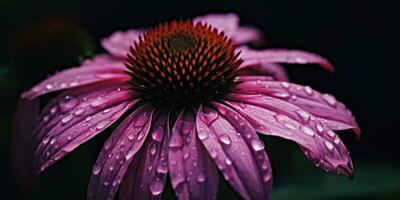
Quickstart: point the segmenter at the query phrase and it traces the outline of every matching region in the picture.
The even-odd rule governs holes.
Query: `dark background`
[[[289,75],[293,82],[309,85],[318,90],[331,93],[347,105],[356,117],[363,132],[361,140],[357,141],[350,131],[345,131],[340,135],[351,152],[355,167],[355,176],[353,180],[325,172],[311,165],[294,144],[274,138],[263,138],[266,142],[266,148],[270,156],[274,172],[274,199],[400,199],[400,157],[399,153],[400,135],[400,115],[398,78],[399,56],[398,28],[399,23],[396,6],[383,1],[309,1],[305,2],[284,0],[278,1],[249,1],[226,0],[177,2],[173,1],[86,1],[76,0],[56,1],[52,0],[44,1],[0,0],[0,65],[9,67],[11,49],[15,42],[15,37],[25,26],[33,21],[46,17],[62,16],[74,21],[85,29],[94,42],[116,30],[155,25],[159,22],[179,18],[187,18],[209,13],[234,12],[239,14],[243,24],[255,24],[264,31],[266,38],[262,48],[279,47],[304,49],[318,53],[328,58],[336,66],[336,73],[331,74],[315,66],[288,66]],[[0,199],[84,199],[91,168],[96,158],[99,147],[109,133],[105,133],[79,148],[43,174],[40,184],[31,193],[18,190],[12,177],[9,165],[9,146],[11,117],[17,97],[0,91],[1,96],[0,125]],[[235,199],[239,197],[225,183],[221,183],[219,198]],[[173,199],[172,191],[168,187],[164,198]],[[94,51],[103,52],[98,45]]]

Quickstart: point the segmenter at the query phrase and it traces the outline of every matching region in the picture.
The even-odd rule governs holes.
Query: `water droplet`
[[[114,166],[111,165],[109,168],[109,171],[113,171],[114,170]]]
[[[263,150],[264,148],[265,147],[263,142],[258,139],[252,139],[251,141],[251,145],[254,150],[257,151]]]
[[[315,134],[314,130],[307,126],[302,126],[301,129],[304,133],[312,137],[316,135]]]
[[[108,108],[108,109],[103,110],[104,115],[105,114],[111,111],[112,110]]]
[[[141,140],[144,136],[144,135],[143,131],[140,131],[137,137],[138,140]]]
[[[281,85],[285,88],[287,89],[290,88],[290,83],[286,82],[282,82]]]
[[[331,137],[335,137],[336,135],[334,131],[330,130],[329,129],[326,133]]]
[[[102,169],[102,164],[101,163],[97,163],[93,166],[92,171],[92,172],[94,175],[98,175]]]
[[[45,86],[47,90],[49,90],[53,89],[53,85],[52,84],[48,84]]]
[[[289,93],[285,92],[275,92],[277,93],[273,93],[272,95],[279,98],[289,98],[291,95]]]
[[[157,168],[157,172],[165,174],[168,172],[168,166],[166,161],[162,161],[164,162],[161,162],[161,164],[159,164]]]
[[[61,121],[63,124],[67,123],[73,119],[74,115],[73,114],[69,114],[65,116]]]
[[[323,96],[322,94],[322,97],[326,103],[327,102],[329,105],[334,106],[335,106],[337,101],[336,101],[335,97],[331,96],[333,95],[328,94],[324,94]]]
[[[105,128],[105,127],[110,123],[106,120],[99,122],[96,127],[97,130],[100,130]]]
[[[310,115],[307,111],[301,110],[297,110],[296,112],[298,115],[303,121],[303,122],[308,123],[310,119]]]
[[[132,141],[135,137],[135,134],[134,133],[130,133],[128,136],[128,140]]]
[[[99,97],[95,99],[91,102],[90,106],[95,107],[97,107],[103,105],[105,102],[106,101],[102,99],[104,98]]]
[[[71,82],[70,85],[69,83],[70,87],[75,87],[79,85],[80,84],[76,81]]]
[[[228,157],[227,159],[226,157],[225,162],[227,165],[231,165],[232,163],[232,162]]]
[[[324,129],[321,123],[319,122],[316,123],[316,128],[319,133],[321,133],[325,130]]]
[[[87,122],[91,120],[92,118],[93,117],[89,116],[85,118],[86,123]]]
[[[50,141],[51,146],[52,145],[56,142],[57,138],[56,137],[52,137]]]
[[[313,94],[313,89],[309,86],[305,86],[304,89],[306,93],[306,94],[311,95]]]
[[[61,110],[61,111],[66,112],[71,110],[77,106],[79,102],[75,97],[67,95],[68,96],[63,97],[59,102],[59,106]]]
[[[208,133],[205,131],[199,131],[198,134],[199,139],[202,140],[206,140],[204,139],[208,138]]]
[[[149,148],[149,152],[152,156],[153,155],[157,152],[157,144],[156,143],[152,143]]]
[[[80,108],[78,109],[73,113],[77,116],[81,116],[85,111],[86,110],[82,108]]]
[[[51,137],[48,136],[44,137],[42,142],[44,145],[48,143],[50,139],[50,138]]]
[[[229,136],[226,134],[222,134],[219,138],[220,142],[226,145],[230,145],[231,144],[231,140]]]
[[[72,138],[72,134],[70,134],[67,136],[67,140],[71,140]]]
[[[204,173],[202,172],[200,172],[197,177],[196,180],[201,183],[205,181],[206,181],[206,177]]]
[[[325,143],[326,148],[331,151],[331,149],[332,151],[334,147],[332,143],[328,141],[325,140],[324,145]]]
[[[334,143],[337,144],[341,143],[340,142],[340,139],[337,137],[334,138]]]
[[[160,142],[162,141],[164,133],[164,127],[162,126],[158,126],[154,131],[153,129],[152,136],[152,137],[155,141]]]
[[[213,149],[212,151],[211,149],[210,156],[215,159],[218,155],[218,152],[217,151]]]
[[[263,180],[264,182],[268,182],[272,179],[271,178],[268,174],[263,176]]]
[[[151,182],[150,185],[150,190],[153,195],[157,195],[161,194],[164,188],[164,182],[159,178],[157,178]]]
[[[129,150],[125,156],[125,159],[128,160],[132,158],[133,156],[134,154],[135,156],[135,152],[131,150]]]
[[[52,114],[55,114],[57,110],[57,106],[53,106],[50,110],[51,115]]]

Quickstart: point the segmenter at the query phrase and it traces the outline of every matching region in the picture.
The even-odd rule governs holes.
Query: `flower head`
[[[328,171],[353,176],[353,166],[346,148],[334,131],[351,128],[358,130],[354,118],[344,105],[328,94],[322,94],[308,87],[287,82],[285,72],[277,63],[306,64],[319,64],[328,69],[333,69],[330,63],[319,55],[297,50],[252,50],[246,47],[237,47],[241,43],[258,40],[260,35],[256,29],[248,27],[238,27],[238,17],[233,14],[198,17],[191,21],[176,21],[161,24],[147,31],[137,30],[116,33],[101,42],[112,55],[101,55],[86,61],[79,67],[63,71],[43,81],[21,96],[26,99],[34,99],[50,92],[65,89],[61,94],[50,102],[41,112],[34,136],[35,145],[34,170],[40,172],[55,163],[78,146],[90,139],[112,124],[125,113],[130,112],[105,143],[93,168],[88,190],[88,199],[113,199],[119,189],[120,199],[146,199],[160,196],[165,186],[168,173],[178,199],[215,199],[218,185],[218,168],[226,180],[246,199],[271,199],[272,171],[263,141],[258,137],[257,133],[280,137],[295,142],[314,164]]]

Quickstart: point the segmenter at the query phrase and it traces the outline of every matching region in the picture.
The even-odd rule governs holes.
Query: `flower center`
[[[242,62],[234,52],[234,48],[230,40],[227,39],[223,32],[219,32],[208,25],[199,23],[195,24],[191,21],[185,21],[181,20],[168,23],[160,24],[146,33],[132,46],[128,55],[126,64],[128,69],[128,73],[132,78],[130,82],[134,91],[140,94],[143,99],[167,104],[188,105],[194,105],[223,97],[229,90],[233,84],[237,68]]]

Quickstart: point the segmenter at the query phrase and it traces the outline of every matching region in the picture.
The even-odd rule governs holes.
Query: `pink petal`
[[[332,96],[328,94],[322,94],[312,89],[308,86],[301,86],[296,84],[285,82],[263,80],[259,78],[259,80],[246,81],[236,86],[237,88],[236,92],[243,94],[262,94],[289,102],[322,119],[330,129],[337,130],[349,129],[353,128],[358,135],[360,132],[357,123],[349,110],[344,105],[344,104],[338,101]]]
[[[249,121],[258,132],[268,135],[281,137],[296,142],[306,155],[315,165],[320,167],[325,170],[343,174],[350,177],[353,175],[353,166],[348,151],[337,135],[322,122],[317,120],[310,114],[296,106],[281,100],[263,96],[251,95],[237,95],[236,99],[241,102],[230,101],[225,103],[232,107]]]
[[[125,58],[128,52],[129,52],[129,48],[134,42],[138,40],[140,35],[142,35],[145,31],[146,30],[132,29],[131,30],[123,31],[119,31],[115,32],[108,37],[105,38],[101,40],[101,44],[108,52],[114,56],[121,58]]]
[[[165,187],[166,179],[168,171],[168,154],[169,128],[169,113],[155,113],[153,118],[156,119],[153,123],[149,133],[150,135],[143,146],[135,157],[130,165],[128,170],[121,185],[119,199],[123,200],[126,199],[159,199]]]
[[[215,166],[199,139],[196,136],[195,115],[194,111],[188,110],[181,112],[172,130],[172,134],[170,142],[169,161],[169,165],[171,182],[176,194],[180,200],[199,199],[199,200],[206,199],[216,199],[218,187],[218,174]]]
[[[150,128],[153,111],[149,106],[142,106],[127,117],[117,128],[107,140],[93,168],[88,188],[88,199],[113,199],[124,177],[125,173],[136,153],[140,150],[146,139]]]
[[[287,75],[286,71],[281,65],[273,63],[269,63],[265,62],[263,63],[259,63],[251,65],[241,65],[239,68],[239,72],[241,76],[266,76],[271,77],[275,80],[280,81],[288,81],[289,79]]]
[[[242,26],[238,28],[234,35],[232,40],[237,44],[244,44],[250,42],[261,42],[263,39],[263,35],[261,30],[255,27],[246,26]]]
[[[256,28],[250,27],[239,27],[239,18],[236,14],[232,13],[227,14],[211,14],[203,16],[199,16],[193,19],[195,23],[199,22],[206,23],[212,26],[220,31],[222,31],[236,44],[240,44],[250,42],[254,42],[262,40],[262,34],[260,30]]]
[[[16,181],[21,188],[25,190],[29,190],[33,188],[37,181],[37,176],[33,169],[33,154],[34,150],[33,133],[34,126],[36,125],[36,119],[39,114],[39,100],[37,99],[31,101],[22,99],[19,102],[13,121],[11,141],[11,161],[12,169],[16,179]]]
[[[118,65],[110,65],[106,64],[95,67],[81,67],[71,68],[60,72],[46,79],[35,86],[30,90],[23,93],[21,97],[28,99],[33,99],[39,96],[52,92],[64,89],[72,88],[106,80],[129,80],[130,76],[124,73],[125,67],[122,62]]]
[[[81,67],[97,67],[100,65],[114,65],[123,66],[124,64],[124,60],[113,56],[109,54],[98,54],[91,58],[87,59],[86,59],[82,62]]]
[[[35,159],[38,170],[42,171],[59,160],[78,146],[90,139],[113,123],[123,114],[137,102],[132,99],[133,94],[128,85],[121,83],[113,83],[106,83],[90,85],[72,90],[68,90],[56,98],[45,107],[39,119],[36,135],[37,148],[35,154]]]
[[[277,63],[300,64],[316,64],[320,65],[327,70],[333,72],[334,68],[330,62],[324,58],[316,54],[304,51],[298,50],[277,49],[257,50],[253,50],[245,46],[236,49],[237,52],[241,51],[240,56],[244,61],[242,64],[242,66],[256,65],[262,63]]]
[[[233,111],[221,106],[219,109],[222,114],[209,107],[205,107],[201,106],[196,119],[196,125],[198,132],[198,136],[213,159],[223,174],[225,179],[241,194],[244,199],[271,199],[271,192],[272,182],[269,161],[264,151],[264,146],[256,135],[254,130],[246,120]],[[261,163],[266,163],[265,168],[260,167]],[[258,145],[252,145],[252,140],[256,141]]]

